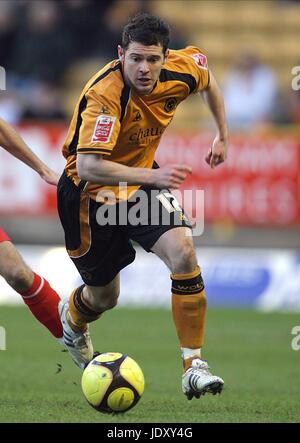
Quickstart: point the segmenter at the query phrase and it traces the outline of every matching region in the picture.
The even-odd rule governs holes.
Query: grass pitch
[[[80,385],[81,373],[51,337],[31,316],[27,309],[19,307],[0,307],[0,325],[5,327],[7,336],[7,351],[0,351],[0,422],[81,422],[130,423],[148,422],[155,423],[249,422],[299,422],[300,374],[299,367],[300,353],[291,349],[291,329],[300,323],[299,314],[264,314],[251,311],[231,310],[209,310],[208,314],[205,352],[203,357],[208,359],[214,373],[224,378],[225,388],[221,396],[206,396],[197,400],[187,401],[181,391],[181,359],[170,312],[165,310],[154,310],[117,308],[107,313],[97,322],[90,327],[95,348],[100,351],[115,351],[127,354],[137,360],[144,372],[146,383],[144,395],[136,407],[124,414],[115,416],[103,415],[93,410],[84,399]],[[62,365],[62,370],[58,373],[58,364]]]

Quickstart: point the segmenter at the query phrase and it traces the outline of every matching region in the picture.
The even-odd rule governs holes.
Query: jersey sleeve
[[[120,130],[120,106],[112,100],[108,100],[108,98],[103,95],[99,95],[93,90],[89,90],[85,96],[86,102],[86,106],[81,115],[82,121],[80,128],[77,149],[77,154],[93,154],[110,155],[115,146]]]
[[[190,65],[191,70],[194,77],[197,85],[194,93],[200,92],[207,88],[209,85],[210,80],[208,64],[206,55],[202,51],[202,50],[196,47],[192,46],[188,46],[188,47],[184,49],[184,53],[189,56],[191,60]]]

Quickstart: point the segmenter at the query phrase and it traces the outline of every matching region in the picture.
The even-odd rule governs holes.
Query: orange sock
[[[85,331],[87,328],[87,324],[96,320],[100,317],[101,313],[95,311],[88,306],[86,300],[84,300],[82,292],[85,285],[82,285],[73,291],[70,297],[69,302],[69,310],[68,312],[69,316],[68,320],[69,320],[70,325],[74,331]]]
[[[198,350],[202,348],[204,341],[204,337],[206,310],[207,305],[203,282],[199,266],[197,266],[193,272],[185,274],[175,274],[171,275],[172,283],[172,308],[173,318],[177,332],[181,348],[186,348]],[[187,360],[191,360],[189,357]]]

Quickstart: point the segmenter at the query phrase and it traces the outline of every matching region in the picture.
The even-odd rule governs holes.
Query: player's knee
[[[103,290],[97,291],[98,292],[92,294],[90,293],[88,297],[88,302],[92,309],[93,309],[97,312],[103,312],[107,310],[112,309],[117,305],[119,294],[119,288],[116,288],[116,289],[108,291],[103,292]]]
[[[117,305],[118,301],[118,297],[117,297],[115,298],[114,298],[107,300],[105,304],[106,310],[112,309]]]
[[[13,266],[8,270],[4,276],[7,282],[12,288],[18,292],[22,292],[28,290],[30,287],[32,283],[33,278],[33,274],[31,270],[25,266],[21,265],[16,265],[18,266]]]
[[[118,299],[118,298],[111,297],[106,299],[95,300],[94,309],[98,312],[104,312],[108,310],[112,309],[117,305]]]
[[[171,259],[171,270],[173,274],[183,273],[187,273],[192,272],[195,268],[197,264],[197,260],[195,250],[193,246],[190,242],[185,242],[187,243],[183,243],[178,251]]]

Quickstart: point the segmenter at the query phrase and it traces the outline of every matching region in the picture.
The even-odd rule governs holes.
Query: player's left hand
[[[45,168],[40,174],[40,176],[43,180],[49,184],[56,186],[57,186],[60,177],[59,176],[59,175],[49,168]]]
[[[221,139],[219,135],[217,135],[214,140],[210,149],[205,159],[212,169],[213,169],[220,164],[224,162],[227,156],[227,152],[228,144],[227,140],[223,139]]]

